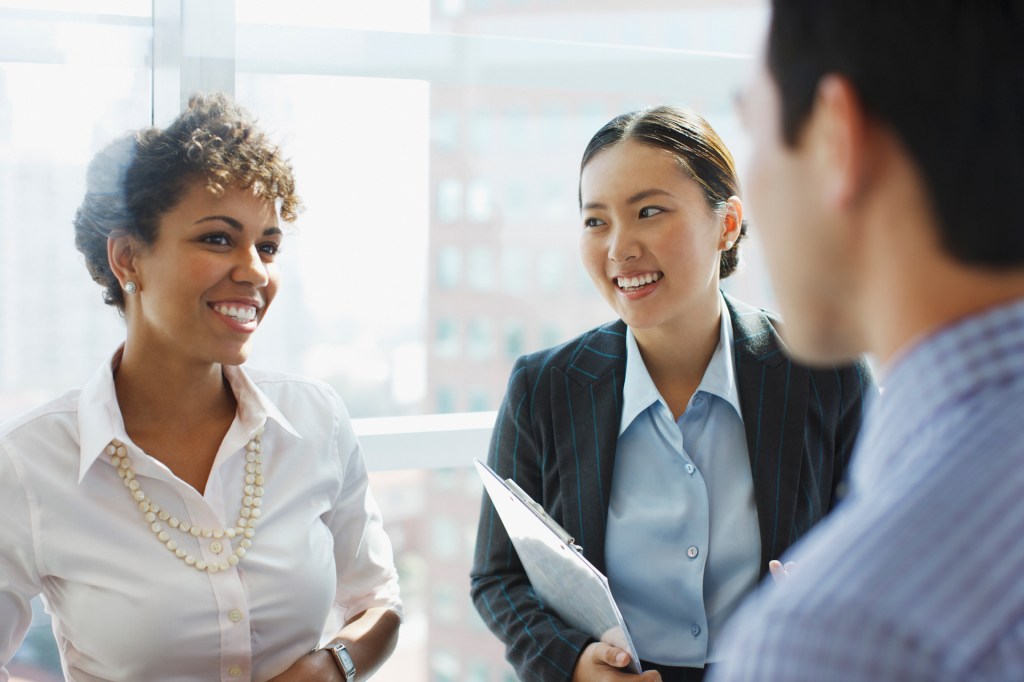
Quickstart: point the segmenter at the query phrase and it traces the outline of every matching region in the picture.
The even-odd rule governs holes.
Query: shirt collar
[[[117,400],[114,382],[114,369],[119,365],[123,352],[123,344],[93,375],[80,392],[78,408],[78,422],[80,438],[80,458],[79,483],[88,471],[113,438],[130,443]],[[301,436],[282,413],[256,385],[240,366],[223,366],[224,374],[236,398],[238,406],[236,418],[228,434],[240,427],[247,437],[270,420],[274,421],[286,432],[297,438]]]
[[[621,436],[637,416],[653,404],[664,401],[648,372],[631,329],[626,327],[626,366],[623,391],[623,407],[620,420],[619,436]],[[720,333],[719,342],[697,390],[718,396],[732,405],[742,420],[733,356],[733,330],[728,309],[721,297]]]

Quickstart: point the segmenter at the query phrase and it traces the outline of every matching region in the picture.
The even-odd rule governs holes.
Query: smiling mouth
[[[215,311],[240,323],[245,324],[249,323],[256,319],[257,313],[256,307],[252,306],[234,306],[218,305],[212,307]]]
[[[663,277],[663,273],[657,272],[655,273],[647,273],[643,275],[631,277],[615,277],[616,285],[620,290],[627,292],[634,292],[640,290],[657,282]]]

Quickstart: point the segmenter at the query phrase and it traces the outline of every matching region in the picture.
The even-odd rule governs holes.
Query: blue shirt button
[[[691,628],[691,632],[694,637],[696,637],[700,635],[701,631],[701,627],[697,624],[693,624]]]
[[[695,468],[693,464],[689,463],[688,462],[685,466],[685,470],[692,476],[695,472]]]
[[[696,558],[700,552],[696,546],[690,546],[687,550],[687,556],[692,559]]]

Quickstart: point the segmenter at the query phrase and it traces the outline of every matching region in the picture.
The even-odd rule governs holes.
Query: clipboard
[[[637,674],[641,673],[640,660],[619,610],[613,599],[606,577],[583,556],[581,547],[575,544],[574,539],[511,479],[502,480],[490,467],[476,458],[474,464],[488,494],[517,552],[533,588],[540,600],[573,627],[601,641],[615,646],[629,653],[631,660],[626,670]]]

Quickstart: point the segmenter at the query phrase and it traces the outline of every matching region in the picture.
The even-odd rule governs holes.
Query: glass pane
[[[307,26],[402,32],[422,32],[430,29],[430,0],[374,0],[370,2],[350,2],[326,3],[321,0],[291,0],[284,5],[278,0],[243,0],[235,3],[238,22],[298,26]]]
[[[371,473],[371,482],[384,516],[386,529],[393,542],[406,613],[398,650],[374,678],[383,682],[437,682],[441,680],[474,680],[499,682],[514,678],[511,667],[504,661],[504,647],[487,629],[477,614],[469,595],[469,577],[482,489],[478,476],[473,468],[446,469]]]
[[[307,208],[285,246],[283,296],[290,300],[268,317],[251,362],[316,377],[335,385],[356,417],[497,409],[515,355],[564,341],[613,317],[578,263],[578,159],[591,134],[615,114],[658,101],[685,101],[685,97],[642,93],[553,91],[422,82],[418,80],[240,73],[237,80],[238,97],[286,139]],[[744,259],[756,277],[740,274],[725,286],[756,303],[764,300],[764,283],[756,268],[756,249],[746,249]],[[742,158],[741,136],[727,99],[702,108]],[[476,124],[490,134],[451,136],[451,128],[466,133]],[[432,135],[437,120],[445,134]]]
[[[629,2],[616,2],[588,0],[432,0],[430,31],[442,33],[458,33],[532,39],[708,51],[748,53],[759,40],[768,5],[760,0],[675,0],[633,0]]]
[[[94,15],[117,15],[141,17],[150,17],[152,9],[152,0],[89,0],[85,3],[81,0],[0,0],[0,9],[17,9],[87,13]]]
[[[0,239],[5,246],[0,253],[0,418],[11,416],[86,380],[102,360],[110,354],[124,334],[118,315],[102,303],[100,288],[91,281],[73,242],[72,218],[84,192],[85,169],[93,154],[117,135],[151,121],[150,21],[108,22],[100,15],[43,17],[37,13],[28,18],[0,8],[0,167]]]
[[[94,368],[113,351],[123,335],[120,319],[101,302],[100,288],[92,283],[74,246],[71,221],[84,191],[85,169],[93,154],[116,135],[151,121],[151,2],[144,0],[0,2],[0,242],[5,246],[0,252],[0,421],[87,380]],[[57,649],[46,612],[37,598],[33,603],[33,623],[9,668],[12,679],[36,682],[58,682],[63,679]]]

